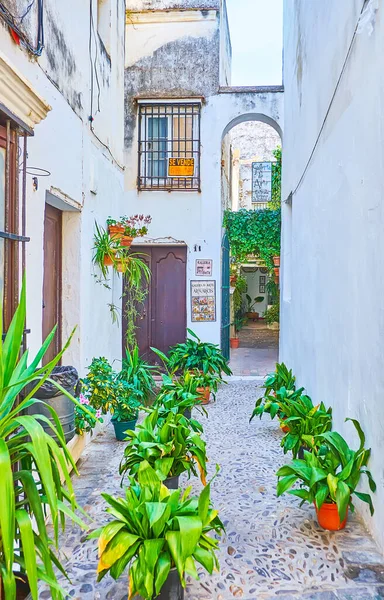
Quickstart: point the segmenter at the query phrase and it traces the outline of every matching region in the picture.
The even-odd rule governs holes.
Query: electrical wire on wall
[[[43,19],[44,11],[44,0],[31,0],[23,14],[19,16],[12,15],[10,12],[2,2],[0,2],[0,16],[3,20],[9,26],[11,34],[16,43],[21,44],[26,47],[29,52],[35,56],[41,56],[44,46],[44,23]],[[38,21],[36,45],[33,46],[21,28],[23,22],[33,7],[33,6],[37,4],[38,18],[37,16]]]

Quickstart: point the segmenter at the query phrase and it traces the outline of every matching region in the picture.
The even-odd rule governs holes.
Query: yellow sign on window
[[[193,177],[195,169],[195,158],[178,158],[174,157],[168,159],[168,177]]]

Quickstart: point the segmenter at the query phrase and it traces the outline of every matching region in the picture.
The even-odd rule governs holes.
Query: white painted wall
[[[111,3],[114,38],[111,48],[111,67],[109,72],[99,55],[95,68],[103,70],[104,76],[100,74],[100,111],[96,111],[97,87],[94,91],[94,128],[99,140],[90,130],[88,119],[90,112],[90,64],[88,51],[89,19],[89,4],[53,1],[46,3],[45,24],[46,47],[41,57],[32,61],[25,51],[13,43],[7,30],[0,23],[0,50],[14,67],[30,82],[34,90],[41,95],[52,108],[45,120],[35,127],[35,135],[28,140],[28,166],[41,168],[51,172],[48,177],[39,177],[38,191],[33,191],[31,174],[27,176],[27,234],[32,239],[27,245],[27,326],[32,330],[27,340],[33,354],[42,343],[43,231],[46,192],[52,192],[66,208],[65,201],[69,203],[63,217],[63,341],[74,327],[78,326],[73,341],[63,360],[64,364],[73,364],[82,374],[94,356],[105,356],[111,360],[121,357],[121,333],[119,328],[112,325],[107,304],[112,302],[119,303],[121,282],[116,280],[111,291],[96,284],[93,275],[92,256],[94,221],[104,224],[108,214],[124,214],[123,175],[123,124],[124,28],[125,20],[124,1]],[[97,30],[92,37],[93,48],[98,43]],[[80,102],[76,106],[73,102],[73,93]],[[63,41],[61,47],[57,42],[58,37]]]
[[[384,475],[382,458],[384,450],[383,358],[384,321],[383,314],[384,280],[381,276],[384,247],[384,214],[382,192],[384,182],[382,57],[384,49],[384,10],[381,2],[371,22],[357,33],[336,93],[331,102],[364,2],[360,0],[326,0],[321,3],[285,0],[284,71],[286,110],[284,130],[283,200],[294,190],[292,206],[284,205],[282,274],[281,359],[287,362],[316,403],[322,401],[334,407],[334,427],[356,447],[358,442],[352,426],[344,423],[345,417],[358,418],[367,436],[367,445],[372,448],[371,470],[379,488],[373,499],[376,510],[373,520],[357,500],[356,505],[384,549]],[[318,136],[318,142],[308,166],[305,170]]]

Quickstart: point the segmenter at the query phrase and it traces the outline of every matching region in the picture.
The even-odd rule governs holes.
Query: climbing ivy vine
[[[272,199],[269,204],[269,208],[274,209],[278,209],[281,205],[281,184],[282,162],[282,149],[279,145],[273,152],[276,161],[272,163]]]
[[[236,212],[225,211],[223,224],[227,231],[231,249],[231,254],[237,261],[241,262],[245,261],[248,255],[255,255],[264,260],[267,267],[273,269],[273,262],[272,257],[280,254],[281,217],[281,213],[280,209],[248,210],[242,209]]]

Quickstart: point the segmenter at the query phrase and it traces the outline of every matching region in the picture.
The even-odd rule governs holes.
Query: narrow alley
[[[300,507],[299,499],[288,495],[276,498],[276,470],[286,461],[279,446],[282,434],[276,422],[271,422],[267,416],[249,423],[249,418],[260,390],[253,381],[235,381],[222,386],[215,402],[208,406],[208,419],[202,418],[209,450],[210,475],[214,475],[216,463],[220,465],[220,471],[212,486],[212,499],[227,529],[220,542],[220,572],[209,576],[203,569],[199,570],[200,582],[189,579],[186,600],[230,600],[237,597],[246,600],[267,600],[273,598],[284,600],[377,600],[384,597],[384,559],[357,516],[351,516],[346,529],[340,532],[326,532],[317,525],[314,508],[306,506]],[[79,464],[81,478],[75,478],[75,489],[79,502],[94,521],[94,529],[111,520],[105,513],[101,492],[117,495],[121,494],[118,467],[126,443],[114,440],[111,428],[107,428],[89,446]],[[60,546],[62,558],[72,583],[60,580],[72,600],[127,600],[127,576],[122,576],[116,584],[109,576],[96,584],[97,540],[86,541],[86,535],[74,525],[62,539]],[[190,482],[183,476],[181,484],[183,490],[191,483],[195,492],[202,491],[197,478]],[[50,599],[50,591],[42,589],[40,599]]]

